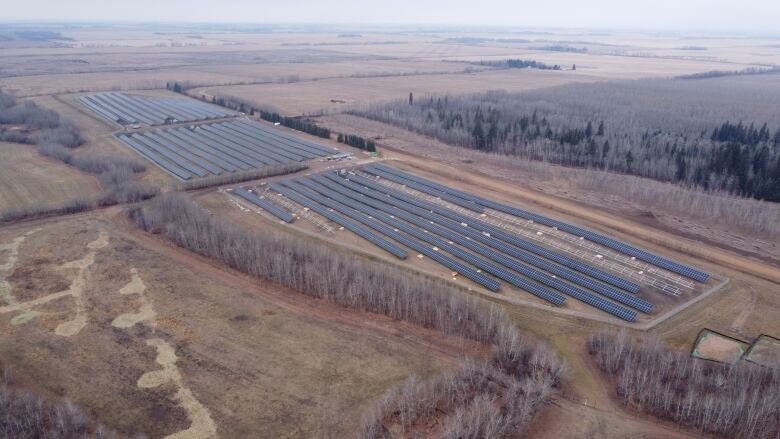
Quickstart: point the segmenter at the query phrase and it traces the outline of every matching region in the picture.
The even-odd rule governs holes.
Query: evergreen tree
[[[599,136],[603,136],[605,132],[604,129],[604,124],[603,119],[601,122],[600,120],[599,126],[597,130],[597,135]]]
[[[411,91],[409,94],[409,99],[408,97],[409,103],[409,105],[413,105],[413,101],[414,101],[413,97],[413,93]]]

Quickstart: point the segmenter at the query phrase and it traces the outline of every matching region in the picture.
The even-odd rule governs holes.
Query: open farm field
[[[211,96],[215,95],[239,97],[260,107],[270,107],[289,115],[314,114],[325,112],[338,112],[357,105],[407,98],[410,92],[421,98],[429,94],[466,93],[482,92],[497,89],[516,91],[523,91],[577,82],[591,82],[600,79],[572,72],[548,71],[522,71],[501,70],[470,73],[415,76],[414,81],[410,81],[410,77],[342,78],[284,84],[266,84],[195,88],[188,93],[198,96]]]
[[[0,317],[0,352],[5,366],[13,368],[26,384],[46,395],[69,399],[121,432],[159,437],[179,432],[183,435],[234,437],[253,435],[281,437],[344,436],[355,429],[365,404],[411,373],[424,377],[452,366],[460,347],[423,331],[417,335],[392,322],[321,303],[275,285],[248,279],[126,228],[113,213],[7,228],[0,231],[0,242],[4,245]]]
[[[37,152],[33,146],[27,145],[0,142],[0,154],[2,158],[0,162],[0,211],[11,209],[24,209],[32,206],[60,204],[75,197],[82,197],[87,198],[97,194],[101,191],[95,178],[64,164],[42,156]]]

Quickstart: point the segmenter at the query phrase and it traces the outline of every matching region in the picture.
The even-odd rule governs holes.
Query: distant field
[[[262,106],[271,106],[288,115],[295,115],[325,111],[340,111],[350,106],[374,102],[407,98],[411,91],[418,99],[422,99],[428,94],[457,94],[501,89],[511,91],[523,91],[576,82],[596,81],[600,79],[576,72],[525,70],[501,70],[462,74],[453,74],[365,78],[342,78],[284,84],[265,84],[238,86],[207,87],[190,90],[191,95],[225,95],[243,98]]]
[[[95,178],[62,163],[40,156],[34,146],[0,142],[0,196],[0,211],[13,208],[21,208],[41,204],[57,204],[71,199],[75,197],[83,197],[87,198],[99,194],[99,188]]]

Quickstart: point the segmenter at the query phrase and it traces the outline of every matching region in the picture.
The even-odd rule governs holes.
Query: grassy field
[[[0,165],[0,212],[7,209],[22,208],[37,205],[59,204],[75,197],[81,197],[88,198],[96,195],[101,191],[95,178],[57,161],[41,156],[36,150],[34,146],[0,142],[0,154],[3,158]]]
[[[15,262],[4,280],[11,288],[3,293],[0,309],[1,356],[30,387],[46,395],[68,398],[120,431],[160,437],[191,428],[205,435],[214,427],[220,437],[343,437],[356,428],[366,404],[412,373],[424,377],[453,365],[456,348],[428,333],[321,303],[275,285],[239,276],[121,225],[100,215],[1,230],[0,243],[17,242]],[[169,380],[156,370],[180,376]]]

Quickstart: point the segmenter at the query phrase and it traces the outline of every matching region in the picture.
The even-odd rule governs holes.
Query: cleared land
[[[750,348],[744,358],[745,360],[764,366],[774,368],[780,368],[780,340],[771,336],[761,335]]]
[[[414,82],[410,77],[340,78],[282,84],[263,84],[197,88],[188,92],[196,96],[205,95],[210,97],[214,95],[238,97],[261,106],[267,106],[289,115],[314,114],[325,112],[337,112],[355,105],[406,98],[410,92],[421,98],[428,94],[467,93],[501,89],[511,91],[522,91],[576,82],[594,81],[601,79],[584,75],[580,75],[576,72],[521,70],[502,70],[471,73],[414,76]]]
[[[732,364],[738,362],[748,347],[748,344],[716,333],[705,329],[698,339],[692,355],[697,358]]]
[[[459,349],[429,333],[313,301],[297,293],[240,276],[132,230],[126,230],[112,218],[89,216],[81,218],[1,230],[0,242],[16,244],[11,261],[4,252],[0,256],[12,266],[1,274],[9,288],[3,292],[0,308],[0,354],[32,388],[45,394],[69,398],[104,422],[126,433],[142,432],[154,438],[194,428],[206,437],[214,427],[221,437],[261,436],[274,437],[308,437],[320,434],[342,437],[355,429],[364,405],[412,373],[425,377],[452,364]],[[177,402],[183,391],[188,397]]]
[[[100,189],[95,178],[76,169],[57,161],[41,156],[36,150],[34,146],[0,142],[0,155],[2,155],[2,164],[0,174],[0,211],[16,208],[22,209],[29,206],[59,204],[75,197],[89,198],[100,193]]]

